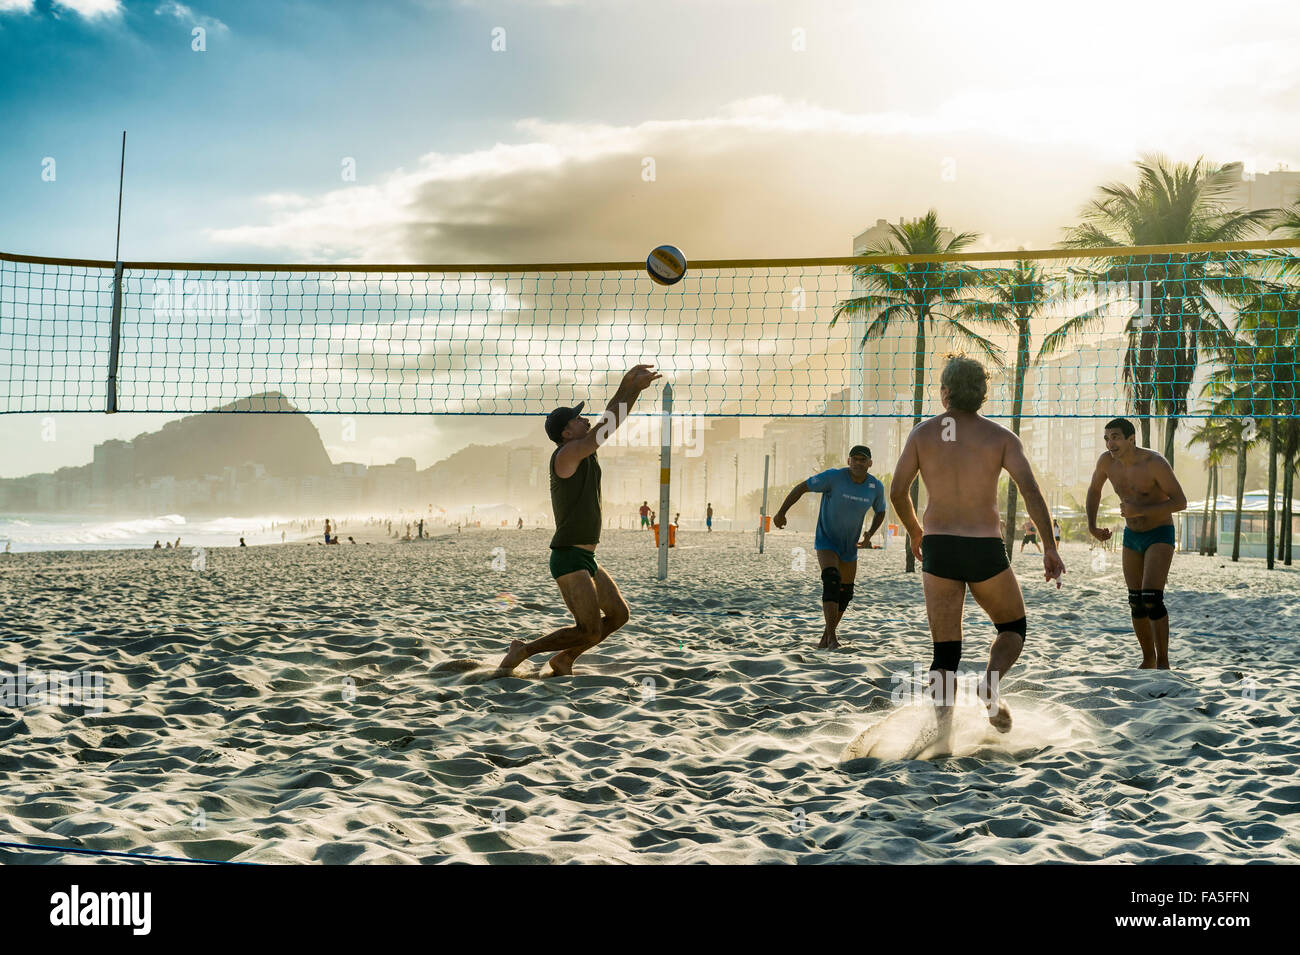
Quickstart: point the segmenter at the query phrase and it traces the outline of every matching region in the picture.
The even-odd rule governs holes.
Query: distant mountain
[[[332,465],[315,426],[280,392],[268,392],[244,398],[205,414],[193,415],[165,424],[160,431],[138,435],[133,441],[130,452],[131,470],[136,476],[148,478],[169,475],[181,480],[222,473],[223,468],[248,462],[260,463],[274,477],[295,477],[330,474]]]

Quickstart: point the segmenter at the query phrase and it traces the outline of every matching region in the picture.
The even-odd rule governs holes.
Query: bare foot
[[[827,648],[830,649],[839,649],[840,647],[836,634],[832,633],[828,635]]]
[[[548,661],[554,675],[572,675],[572,669],[574,658],[570,651],[566,650],[558,653]]]
[[[828,635],[824,632],[817,646],[820,649],[824,649],[828,647]]]
[[[517,639],[512,641],[507,653],[499,665],[499,669],[504,670],[512,670],[528,658],[527,647],[524,642]]]
[[[989,716],[990,723],[1001,733],[1008,733],[1012,727],[1012,714],[1005,701],[999,698],[994,707],[990,707]]]
[[[1142,669],[1153,669],[1157,667],[1154,661],[1144,660],[1143,661],[1139,668]]]

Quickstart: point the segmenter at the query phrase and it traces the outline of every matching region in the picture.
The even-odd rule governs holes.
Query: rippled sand
[[[760,557],[750,535],[683,533],[667,585],[656,582],[649,535],[609,531],[598,555],[632,604],[632,622],[578,662],[575,677],[542,677],[543,654],[506,677],[493,671],[511,637],[533,638],[566,621],[546,566],[546,532],[479,531],[416,543],[330,548],[308,545],[208,551],[206,571],[193,571],[189,551],[29,554],[0,557],[0,668],[100,669],[106,676],[105,712],[92,716],[76,706],[0,709],[1,840],[256,862],[1194,862],[1299,861],[1300,574],[1180,554],[1166,596],[1174,626],[1171,672],[1141,671],[1116,555],[1102,569],[1083,545],[1066,545],[1067,586],[1059,592],[1043,583],[1037,557],[1017,556],[1031,621],[1027,649],[1003,688],[1018,721],[1006,737],[991,730],[973,707],[959,710],[954,757],[933,755],[930,711],[894,702],[931,655],[918,577],[902,574],[900,551],[864,553],[839,652],[817,650],[820,584],[807,535],[775,534]],[[993,631],[969,600],[963,673],[980,669]],[[96,862],[97,858],[0,850],[3,862]]]

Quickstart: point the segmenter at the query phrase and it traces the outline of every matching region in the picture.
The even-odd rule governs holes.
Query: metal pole
[[[767,514],[768,477],[769,457],[765,455],[764,479],[762,503],[760,514],[759,537],[759,554],[764,553],[766,520]]]
[[[105,412],[109,414],[117,412],[118,399],[117,378],[120,338],[123,262],[115,261],[109,350],[109,361]]]
[[[124,161],[126,137],[126,132],[124,129],[122,139],[119,180],[119,199],[115,248],[115,253],[114,257],[115,263],[120,257],[120,230],[124,174]]]
[[[737,453],[735,456],[735,486],[733,500],[733,526],[740,527],[738,499],[738,477],[739,473],[738,464],[739,457]]]
[[[118,412],[117,374],[120,343],[121,309],[123,264],[120,260],[120,231],[124,174],[124,162],[126,135],[124,130],[122,140],[119,176],[119,198],[114,259],[115,263],[110,335],[110,347],[108,369],[108,379],[106,385],[106,413],[110,414]]]
[[[671,384],[665,384],[662,397],[660,493],[658,567],[658,580],[666,580],[668,571],[668,545],[669,525],[671,457],[671,415],[672,393]]]

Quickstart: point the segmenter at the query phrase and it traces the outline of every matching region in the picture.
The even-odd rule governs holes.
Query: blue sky
[[[981,233],[980,249],[1050,246],[1101,182],[1126,177],[1139,151],[1299,169],[1300,11],[1274,3],[1133,3],[1114,0],[1059,7],[1019,0],[986,3],[756,0],[370,2],[157,2],[0,0],[0,183],[0,248],[11,252],[111,259],[120,134],[129,130],[121,257],[128,260],[449,262],[635,259],[666,238],[698,257],[848,254],[852,236],[875,222],[938,208],[945,223]],[[0,415],[1,477],[87,462],[94,442],[156,428],[166,416],[59,415],[58,441],[42,441],[39,417]],[[421,468],[481,433],[471,421],[426,421],[369,419],[356,447],[329,447],[334,459],[388,460],[413,448]],[[657,162],[654,184],[640,177],[647,155]],[[191,49],[194,27],[206,30],[204,52]],[[356,181],[341,178],[344,158],[356,160]],[[47,156],[56,161],[54,182],[40,177]]]

